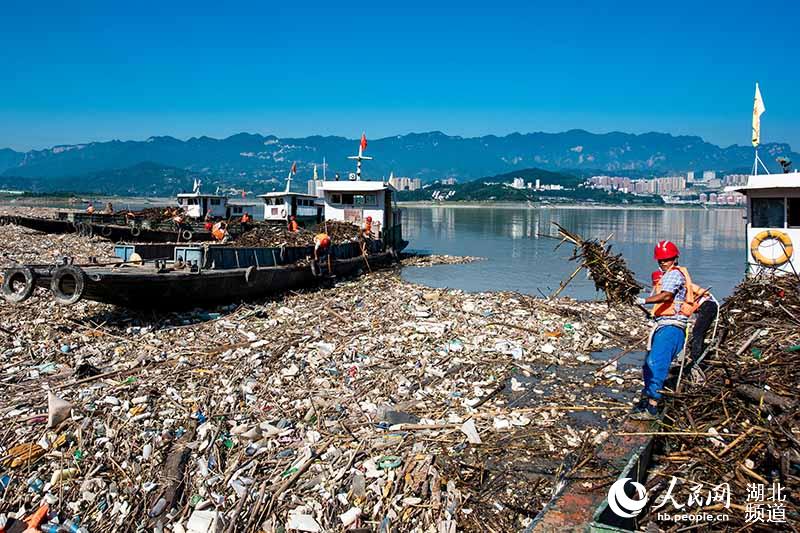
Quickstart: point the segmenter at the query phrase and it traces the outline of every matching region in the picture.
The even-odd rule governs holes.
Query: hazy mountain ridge
[[[192,180],[191,173],[184,169],[171,167],[151,162],[142,162],[127,168],[90,172],[82,175],[48,178],[12,176],[0,176],[0,189],[24,190],[38,193],[57,192],[82,192],[111,195],[148,196],[172,196],[179,192],[191,190]]]
[[[421,177],[425,182],[451,175],[463,181],[534,167],[552,170],[599,171],[611,173],[646,173],[661,174],[691,170],[726,170],[751,166],[754,150],[749,146],[718,147],[695,136],[677,136],[661,133],[629,134],[619,132],[596,134],[579,129],[561,133],[537,133],[474,137],[449,136],[441,132],[415,133],[370,140],[366,154],[376,158],[364,164],[365,177],[386,177],[391,173]],[[283,179],[294,161],[298,164],[298,181],[310,178],[312,167],[327,159],[329,177],[338,171],[343,177],[354,170],[355,164],[345,158],[357,152],[358,140],[334,136],[312,136],[301,138],[280,138],[270,135],[240,133],[224,139],[197,137],[183,141],[172,137],[152,137],[143,141],[115,141],[56,146],[50,149],[19,152],[7,149],[0,150],[0,171],[3,175],[45,179],[82,176],[112,169],[128,169],[146,161],[181,169],[193,174],[210,176],[212,181],[234,186]],[[761,146],[762,158],[772,170],[779,170],[774,158],[782,155],[800,162],[800,157],[786,143],[771,143]]]

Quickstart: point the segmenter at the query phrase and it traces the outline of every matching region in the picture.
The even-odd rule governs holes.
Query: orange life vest
[[[250,221],[250,217],[246,212],[241,218],[241,223],[244,224],[249,223]]]
[[[225,237],[227,233],[222,223],[218,222],[212,228],[212,235],[216,241],[222,241]]]
[[[328,245],[330,242],[330,237],[325,233],[321,233],[316,235],[314,239],[315,247],[322,247],[322,245],[323,241],[327,241]]]
[[[299,227],[298,226],[297,222],[294,220],[290,220],[288,226],[290,232],[297,232]]]
[[[364,233],[369,236],[371,236],[372,232],[372,222],[370,221],[366,221],[365,224],[364,229]]]
[[[688,317],[692,315],[699,306],[700,300],[708,291],[693,283],[690,275],[687,269],[681,266],[673,266],[670,270],[675,269],[679,270],[684,277],[686,290],[686,295],[685,300],[676,300],[674,296],[667,301],[656,304],[653,309],[653,316],[657,317],[674,316],[678,314]],[[661,278],[654,287],[654,294],[658,294],[662,292],[661,285]],[[680,310],[675,310],[678,306]]]

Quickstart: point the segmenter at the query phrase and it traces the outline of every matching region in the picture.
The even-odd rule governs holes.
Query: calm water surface
[[[555,250],[558,241],[540,235],[557,235],[553,220],[586,238],[605,238],[612,234],[612,250],[622,254],[641,282],[649,286],[651,272],[657,268],[652,256],[654,244],[661,239],[673,240],[681,249],[681,264],[687,267],[698,284],[710,287],[717,298],[727,297],[745,272],[744,211],[736,209],[700,210],[678,209],[653,210],[588,208],[584,209],[538,209],[422,207],[404,209],[404,237],[410,241],[409,251],[487,257],[486,261],[463,265],[446,265],[423,268],[406,268],[403,273],[404,279],[434,287],[456,288],[472,292],[498,290],[510,290],[537,295],[552,293],[577,266],[569,260],[573,247],[566,244]],[[562,294],[581,299],[598,298],[592,283],[582,272]]]

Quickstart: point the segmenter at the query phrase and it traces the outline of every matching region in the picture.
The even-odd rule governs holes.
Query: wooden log
[[[763,403],[781,408],[783,410],[788,410],[794,408],[796,404],[796,402],[770,392],[751,385],[740,384],[736,386],[735,391],[741,396],[752,400],[760,404]]]

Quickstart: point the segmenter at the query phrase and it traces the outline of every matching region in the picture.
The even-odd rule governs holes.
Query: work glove
[[[636,305],[645,305],[646,303],[645,298],[641,297],[637,297],[635,301]]]

